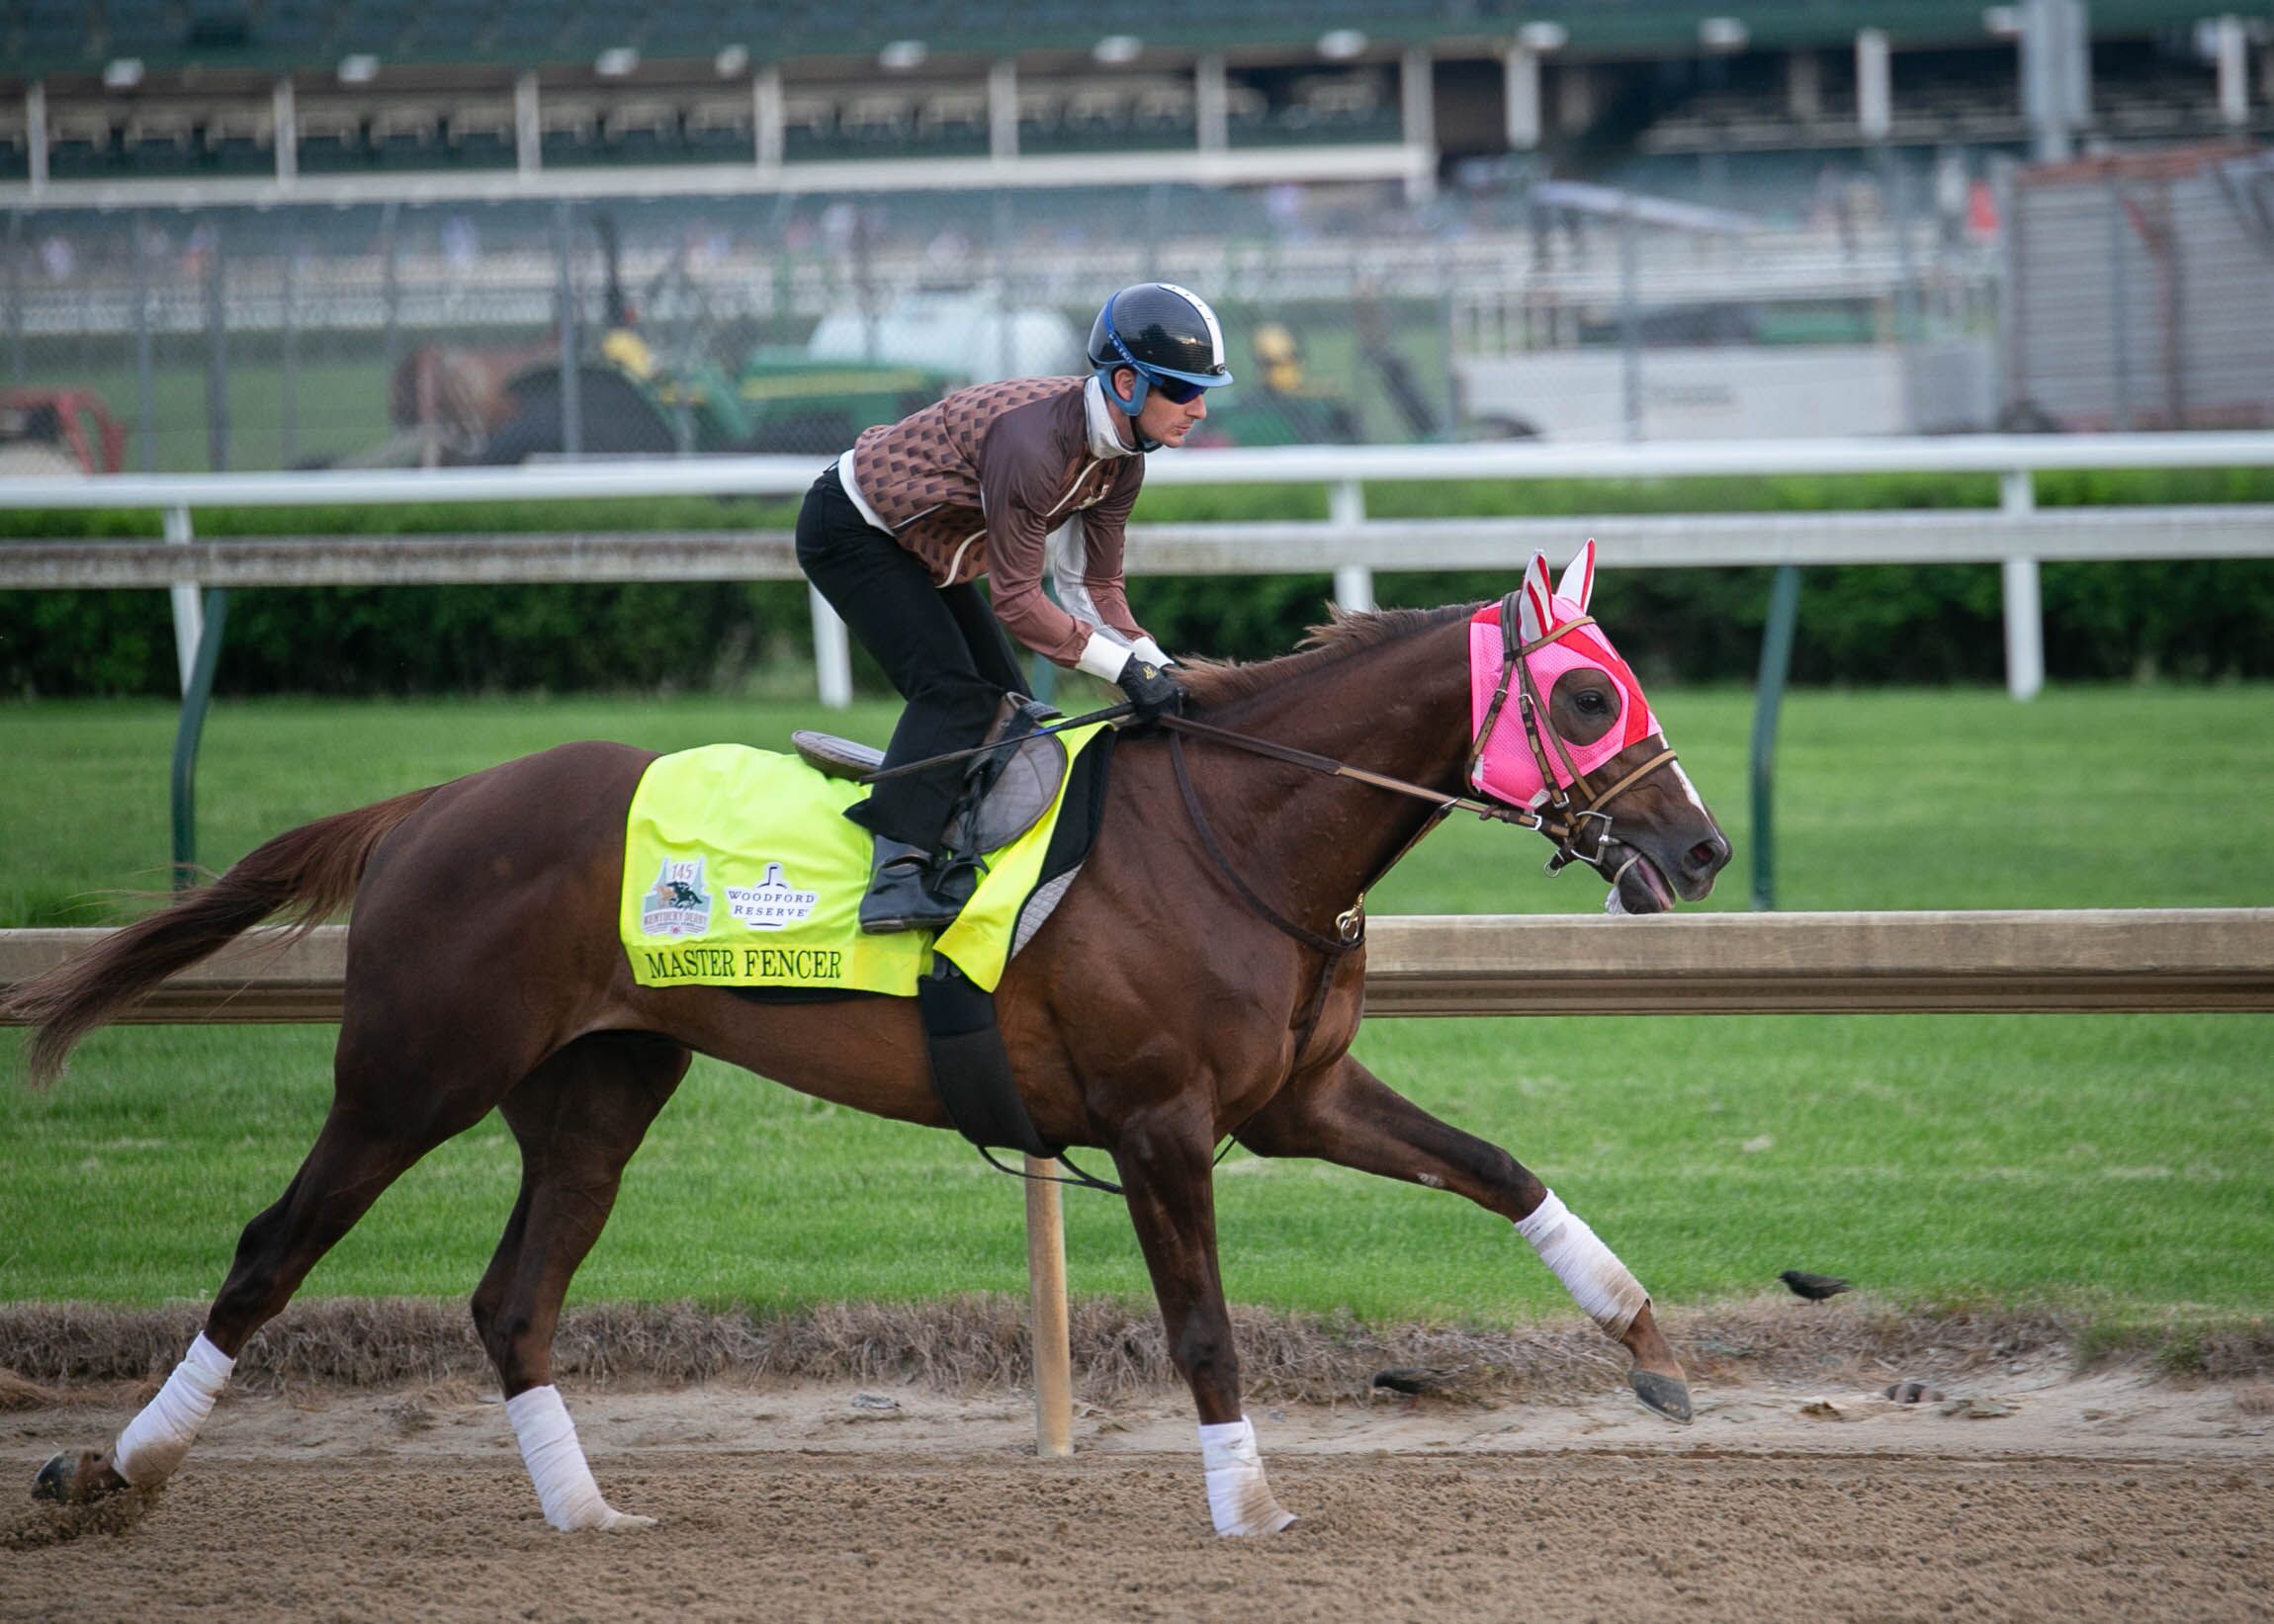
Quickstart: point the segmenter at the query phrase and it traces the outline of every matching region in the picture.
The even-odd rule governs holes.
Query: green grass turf
[[[1777,901],[1787,909],[1850,909],[2246,905],[2274,900],[2274,843],[2264,838],[2274,780],[2274,687],[2055,688],[2023,707],[1992,691],[1801,691],[1786,702],[1777,760]],[[219,701],[207,724],[199,766],[199,857],[218,868],[292,825],[573,738],[614,738],[665,751],[730,738],[780,748],[793,727],[819,726],[882,743],[895,713],[877,701],[832,714],[814,704],[574,698],[380,702]],[[0,926],[104,922],[108,890],[163,887],[170,848],[167,785],[176,712],[156,702],[47,701],[0,706],[0,829],[32,835],[0,842]],[[1369,900],[1376,912],[1553,912],[1597,909],[1603,888],[1583,873],[1542,881],[1537,837],[1456,815],[1418,848]],[[1653,696],[1684,765],[1726,828],[1738,852],[1707,908],[1747,906],[1752,857],[1747,763],[1751,695],[1709,689]],[[1076,708],[1105,694],[1071,682],[1061,702]]]
[[[1539,1169],[1670,1305],[1752,1295],[1789,1265],[1847,1273],[1910,1306],[2040,1305],[2129,1326],[2201,1325],[2263,1317],[2274,1290],[2274,1019],[2110,1016],[1382,1021],[1365,1028],[1357,1052],[1395,1086]],[[2262,905],[2274,892],[2263,811],[2274,776],[2274,690],[2058,690],[2024,708],[1990,692],[1796,694],[1788,703],[1779,782],[1783,900],[1791,907]],[[696,1298],[760,1306],[1023,1288],[1020,1194],[949,1136],[864,1118],[701,1063],[634,1164],[615,1221],[577,1281],[577,1300]],[[100,1033],[51,1094],[0,1088],[0,1297],[144,1303],[209,1295],[245,1220],[282,1190],[326,1102],[329,1030],[150,1028]],[[667,748],[733,736],[774,741],[820,713],[795,707],[578,700],[399,705],[230,704],[216,710],[202,770],[207,857],[223,862],[288,824],[568,737],[612,736]],[[1217,1179],[1226,1283],[1235,1300],[1380,1319],[1443,1318],[1484,1325],[1569,1312],[1567,1299],[1499,1222],[1456,1199],[1306,1162],[1266,1164],[1235,1151]],[[70,921],[74,896],[154,881],[165,854],[165,707],[43,702],[0,709],[0,924]],[[415,1167],[314,1275],[311,1295],[460,1295],[472,1288],[513,1197],[514,1153],[493,1119]],[[1536,837],[1463,821],[1434,835],[1373,898],[1379,912],[1594,909],[1600,882],[1538,878]],[[1687,764],[1741,845],[1715,906],[1743,906],[1745,695],[1655,695]],[[1068,1192],[1069,1263],[1075,1291],[1142,1296],[1145,1276],[1118,1202]],[[889,713],[868,705],[843,729],[880,739]],[[17,1076],[21,1037],[0,1033],[0,1079]]]

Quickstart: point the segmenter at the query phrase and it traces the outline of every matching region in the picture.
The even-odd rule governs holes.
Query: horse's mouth
[[[1655,863],[1638,849],[1623,846],[1623,856],[1612,871],[1618,878],[1606,899],[1606,911],[1617,914],[1652,914],[1673,909],[1677,901],[1672,889]]]

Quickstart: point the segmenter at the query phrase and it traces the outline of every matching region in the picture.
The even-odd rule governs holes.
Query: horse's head
[[[1731,852],[1727,840],[1675,759],[1636,678],[1587,613],[1595,572],[1595,544],[1591,539],[1552,588],[1544,555],[1533,555],[1519,589],[1471,618],[1469,631],[1474,747],[1467,775],[1474,788],[1495,799],[1534,811],[1557,850],[1550,873],[1575,860],[1590,864],[1612,882],[1609,910],[1647,914],[1706,897]]]

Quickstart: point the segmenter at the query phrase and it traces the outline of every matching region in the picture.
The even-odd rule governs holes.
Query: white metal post
[[[1225,58],[1220,54],[1210,53],[1199,56],[1194,67],[1195,123],[1196,145],[1200,151],[1222,151],[1228,147],[1228,90]]]
[[[853,696],[847,630],[832,608],[816,588],[808,586],[814,638],[819,693],[824,707],[840,710],[847,708]]]
[[[1436,195],[1436,167],[1438,152],[1434,104],[1434,60],[1430,51],[1419,47],[1406,50],[1400,58],[1400,102],[1402,138],[1412,164],[1406,180],[1406,197],[1413,202],[1425,202]]]
[[[278,77],[272,88],[272,145],[274,154],[276,179],[280,188],[290,188],[296,183],[298,175],[297,152],[298,134],[296,94],[294,83],[289,74]]]
[[[761,170],[776,170],[784,160],[785,141],[784,123],[785,116],[782,74],[778,65],[770,64],[757,71],[752,82],[754,145],[755,163]]]
[[[537,174],[542,166],[542,132],[539,82],[535,71],[526,71],[516,78],[513,89],[516,170],[523,175]]]
[[[1859,133],[1867,140],[1876,142],[1885,140],[1891,128],[1891,82],[1889,37],[1884,30],[1869,28],[1858,31],[1854,42]]]
[[[25,114],[29,187],[36,194],[44,189],[48,179],[49,134],[46,124],[46,97],[44,81],[34,81],[25,90]]]
[[[1016,66],[1013,57],[1000,57],[990,64],[988,79],[989,140],[991,157],[1000,161],[1014,159],[1018,155],[1019,127]]]
[[[1371,568],[1361,564],[1346,564],[1337,567],[1335,574],[1335,601],[1342,609],[1352,612],[1368,612],[1376,607]],[[1365,521],[1363,486],[1356,480],[1342,480],[1329,486],[1330,522],[1337,526],[1348,526],[1355,530]]]
[[[180,682],[185,695],[189,689],[203,632],[202,599],[198,586],[193,582],[177,582],[170,589],[177,645],[177,659]],[[185,506],[169,506],[163,510],[163,537],[168,544],[187,545],[195,539],[190,510]]]
[[[2238,131],[2248,124],[2247,43],[2243,19],[2229,13],[2218,18],[2214,30],[2217,94],[2222,122]]]
[[[1533,151],[1539,146],[1542,137],[1541,67],[1537,52],[1521,44],[1510,47],[1504,54],[1505,135],[1512,151]]]
[[[2042,690],[2044,679],[2042,615],[2038,560],[2033,556],[2007,556],[2002,563],[2002,588],[2009,695],[2017,701],[2031,700]],[[2001,474],[2001,510],[2011,516],[2034,512],[2034,479],[2029,470],[2015,470]]]

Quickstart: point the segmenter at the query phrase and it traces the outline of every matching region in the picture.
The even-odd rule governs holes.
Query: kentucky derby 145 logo
[[[705,887],[703,856],[687,859],[663,858],[656,884],[642,896],[641,928],[645,935],[673,937],[699,935],[710,928],[712,898]]]
[[[729,905],[730,917],[757,930],[780,930],[809,919],[819,899],[818,892],[794,888],[786,879],[782,863],[768,861],[763,878],[755,887],[723,887]]]

